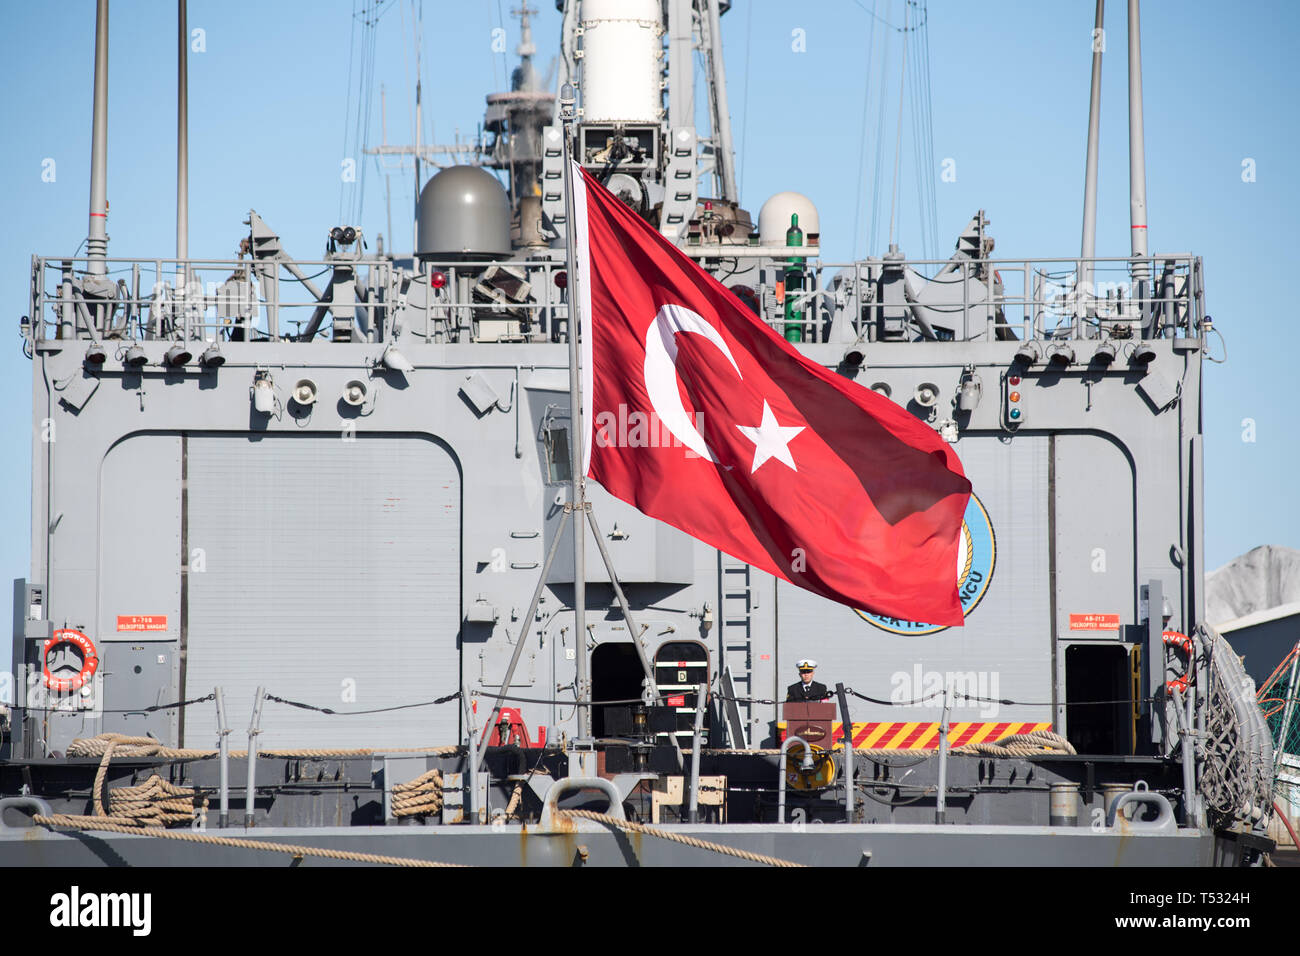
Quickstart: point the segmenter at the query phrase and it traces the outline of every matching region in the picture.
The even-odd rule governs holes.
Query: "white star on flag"
[[[761,425],[755,426],[737,426],[744,436],[754,442],[756,447],[751,471],[751,475],[769,459],[775,458],[797,472],[797,468],[788,447],[789,442],[803,430],[805,426],[780,426],[766,401],[764,400]]]

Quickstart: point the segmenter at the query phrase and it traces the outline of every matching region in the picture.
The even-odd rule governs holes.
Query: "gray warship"
[[[105,235],[108,0],[98,0],[89,232],[84,256],[34,256],[23,340],[33,366],[31,572],[14,583],[13,666],[23,674],[0,752],[0,862],[7,866],[383,864],[529,866],[1257,865],[1270,849],[1274,757],[1269,734],[1237,657],[1204,618],[1202,363],[1210,333],[1199,257],[1147,251],[1138,0],[1129,0],[1132,255],[1094,255],[1100,53],[1095,54],[1081,255],[1031,260],[996,259],[989,218],[977,211],[945,260],[910,259],[899,249],[846,264],[822,261],[817,208],[794,190],[768,198],[755,220],[738,195],[719,23],[727,0],[556,0],[563,17],[555,87],[540,78],[527,8],[510,91],[488,94],[481,141],[458,152],[415,144],[418,237],[410,254],[368,242],[354,223],[322,223],[323,259],[293,258],[268,217],[250,210],[232,259],[196,260],[186,250],[185,11],[181,1],[178,240],[174,257],[114,259]],[[945,629],[836,604],[755,569],[576,479],[573,463],[589,424],[574,420],[568,152],[807,357],[901,404],[954,445],[974,486],[956,572],[967,623]],[[784,687],[804,657],[833,677],[832,713],[787,711]],[[710,129],[695,128],[697,94],[706,98]]]

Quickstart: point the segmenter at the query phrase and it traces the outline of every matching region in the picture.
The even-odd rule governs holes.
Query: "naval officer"
[[[801,659],[797,664],[800,680],[787,688],[786,702],[801,702],[820,701],[828,697],[829,693],[825,685],[813,680],[814,673],[817,663],[809,659]]]

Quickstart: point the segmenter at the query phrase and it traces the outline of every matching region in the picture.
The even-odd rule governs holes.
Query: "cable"
[[[88,710],[93,714],[113,713],[132,714],[144,714],[186,707],[191,705],[215,700],[215,694],[209,694],[203,697],[165,704],[125,709],[114,709],[92,708],[87,709],[70,707],[44,707],[24,705],[20,708],[25,711],[32,711],[73,714],[78,713],[84,713]]]
[[[347,86],[348,94],[348,100],[345,106],[344,116],[346,117],[351,108],[352,81],[357,23],[357,0],[353,0],[349,49],[349,62]],[[343,213],[344,197],[347,187],[346,181],[341,181],[339,198],[338,217],[341,221]],[[342,146],[342,153],[346,157],[348,153],[348,139],[346,119],[344,125],[344,140]]]
[[[329,715],[344,716],[350,716],[389,712],[447,703],[460,698],[461,694],[459,691],[449,695],[429,701],[366,710],[352,711],[336,711],[331,709],[279,697],[269,693],[265,695],[265,699],[271,701],[306,710],[313,711]]]
[[[1212,326],[1210,330],[1218,336],[1223,349],[1223,358],[1215,358],[1209,354],[1207,349],[1205,356],[1209,361],[1219,364],[1226,362],[1227,358],[1227,354],[1226,341],[1219,330]]]
[[[854,0],[855,4],[870,16],[891,29],[901,33],[905,32],[906,28],[900,28],[887,20],[879,16],[874,10],[868,10],[861,0]]]
[[[884,137],[880,134],[885,124],[891,45],[887,36],[882,39],[883,53],[879,87],[876,150],[873,168],[872,210],[870,240],[867,251],[869,255],[877,247],[877,236],[880,206],[879,197],[881,185],[881,165]]]
[[[580,703],[586,706],[618,705],[635,704],[643,704],[644,700],[640,698],[620,700],[597,700],[587,701],[540,699],[528,698],[506,695],[500,695],[500,700],[513,702],[558,705],[556,706],[568,706]],[[473,692],[470,696],[496,700],[499,695],[493,694]],[[662,697],[666,695],[658,695]]]
[[[872,56],[874,52],[875,23],[879,19],[874,12],[875,0],[873,0],[872,22],[869,34],[868,53],[864,68],[863,100],[857,178],[857,192],[854,209],[854,222],[853,235],[855,260],[859,258],[860,221],[865,163],[867,119],[870,101]]]
[[[753,4],[747,4],[745,69],[742,95],[743,101],[741,126],[742,130],[741,157],[737,186],[737,200],[741,195],[741,188],[744,178],[744,168],[746,153],[749,78],[751,49]]]

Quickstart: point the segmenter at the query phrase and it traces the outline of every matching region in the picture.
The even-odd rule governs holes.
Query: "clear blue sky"
[[[1260,543],[1300,547],[1300,511],[1293,492],[1300,455],[1287,419],[1296,350],[1287,260],[1300,217],[1295,158],[1300,152],[1300,71],[1295,64],[1300,5],[1280,1],[1237,8],[1209,0],[1147,2],[1143,14],[1150,249],[1205,257],[1208,307],[1228,342],[1229,362],[1208,366],[1205,402],[1208,565],[1213,568]],[[384,175],[352,145],[360,51],[353,49],[353,1],[288,3],[191,0],[188,24],[204,31],[205,52],[190,54],[190,255],[233,257],[250,206],[280,231],[291,254],[316,258],[350,193],[341,196],[340,161],[350,154],[368,165],[361,224],[370,238],[385,230]],[[943,256],[975,210],[987,210],[1000,256],[1078,255],[1093,1],[977,3],[933,1],[929,23],[935,179],[943,158],[955,161],[956,182],[937,182],[938,250]],[[882,37],[903,19],[903,0],[827,0],[813,4],[737,0],[722,24],[743,202],[754,212],[771,193],[789,188],[807,193],[820,208],[824,253],[838,262],[868,251]],[[54,7],[10,1],[4,4],[1,180],[7,184],[0,235],[0,317],[14,333],[27,305],[29,256],[71,254],[86,235],[94,14],[91,0],[69,0]],[[114,1],[111,20],[109,148],[110,255],[172,255],[174,248],[175,4]],[[513,2],[423,0],[425,141],[473,132],[481,120],[484,94],[502,87],[515,60]],[[0,464],[0,577],[27,576],[29,557],[31,371],[15,333],[0,357],[0,423],[7,452]],[[1110,0],[1103,91],[1098,254],[1128,254],[1125,3]],[[414,74],[411,0],[392,0],[377,25],[370,141],[379,140],[379,85],[388,88],[388,141],[411,141]],[[905,252],[921,255],[909,114],[905,114],[899,237]],[[558,16],[550,0],[538,0],[535,34],[543,73],[558,40]],[[886,224],[897,86],[886,88],[883,209],[875,218]],[[394,231],[409,237],[410,175],[392,174]],[[504,11],[508,56],[491,51]],[[890,33],[892,76],[903,52],[897,34]],[[1254,159],[1256,181],[1241,180],[1245,159]],[[1241,440],[1247,417],[1255,421],[1255,442]],[[55,181],[41,180],[47,158],[55,161]],[[877,32],[869,71],[867,52],[873,21]],[[877,224],[877,254],[887,226]]]

